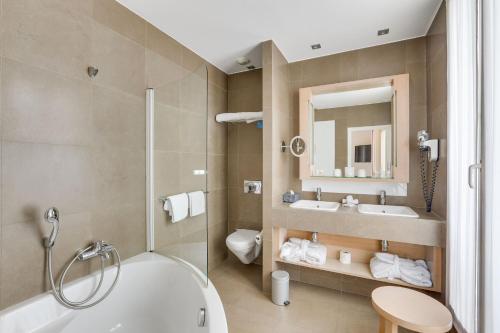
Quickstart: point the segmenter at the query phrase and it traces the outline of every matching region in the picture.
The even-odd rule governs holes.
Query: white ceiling
[[[116,0],[210,62],[227,73],[239,72],[246,69],[234,62],[237,57],[247,56],[257,68],[261,66],[260,42],[273,39],[289,62],[293,62],[361,48],[413,38],[425,35],[442,0],[238,0]],[[377,36],[377,30],[390,28],[390,34],[383,36]],[[310,45],[321,42],[322,48],[318,50],[311,50]]]
[[[373,104],[379,103],[390,102],[392,99],[393,91],[392,86],[387,86],[383,87],[379,87],[359,90],[347,91],[316,95],[312,96],[312,104],[316,110],[335,108],[350,106]]]

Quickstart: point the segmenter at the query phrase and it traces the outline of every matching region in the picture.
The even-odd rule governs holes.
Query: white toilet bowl
[[[226,238],[226,244],[228,248],[233,254],[237,256],[240,261],[245,264],[249,264],[253,262],[259,255],[261,250],[262,244],[262,232],[252,230],[244,229],[238,229]]]

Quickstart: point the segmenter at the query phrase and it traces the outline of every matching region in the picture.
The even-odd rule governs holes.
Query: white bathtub
[[[152,253],[144,253],[123,262],[120,279],[115,289],[103,302],[91,308],[83,310],[70,310],[59,304],[49,292],[23,302],[0,312],[0,333],[89,333],[113,332],[120,333],[228,333],[224,310],[218,294],[211,282],[205,287],[201,279],[202,273],[193,266]],[[96,275],[86,277],[69,284],[64,290],[70,299],[78,299],[83,297],[95,283]],[[197,326],[200,308],[206,309],[205,327]],[[104,289],[110,284],[115,268],[107,269]]]

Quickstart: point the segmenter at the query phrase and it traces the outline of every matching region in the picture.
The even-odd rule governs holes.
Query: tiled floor
[[[229,328],[229,333],[326,333],[378,333],[378,318],[371,306],[370,298],[348,294],[342,294],[338,291],[291,281],[290,290],[290,299],[291,303],[288,307],[274,305],[261,291],[261,267],[256,265],[245,265],[229,260],[212,272],[210,277],[217,289],[223,301]]]

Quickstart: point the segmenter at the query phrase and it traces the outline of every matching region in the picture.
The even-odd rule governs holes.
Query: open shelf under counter
[[[279,249],[284,242],[292,237],[304,239],[311,239],[311,231],[293,230],[282,228],[275,228],[273,232],[273,261],[290,265],[297,266],[340,274],[377,281],[389,284],[394,284],[416,289],[425,290],[435,292],[441,292],[442,280],[442,248],[435,246],[430,246],[397,242],[389,242],[389,252],[404,258],[425,260],[431,273],[431,278],[433,282],[433,286],[428,288],[412,285],[398,279],[377,279],[372,276],[369,265],[370,260],[376,252],[380,252],[380,243],[378,240],[346,236],[334,234],[322,233],[318,233],[318,240],[327,247],[327,259],[325,265],[314,265],[303,262],[291,262],[283,260],[279,257]],[[342,264],[338,258],[340,250],[348,250],[351,252],[352,260],[351,264]]]
[[[303,262],[291,262],[283,260],[278,257],[275,261],[290,265],[305,267],[334,273],[352,276],[372,280],[379,281],[385,283],[399,285],[411,288],[420,289],[436,292],[441,292],[440,288],[434,287],[426,288],[428,287],[421,287],[409,284],[399,279],[377,279],[373,277],[370,271],[369,264],[356,262],[352,262],[351,264],[343,264],[337,259],[331,258],[327,258],[325,265],[314,265]]]

